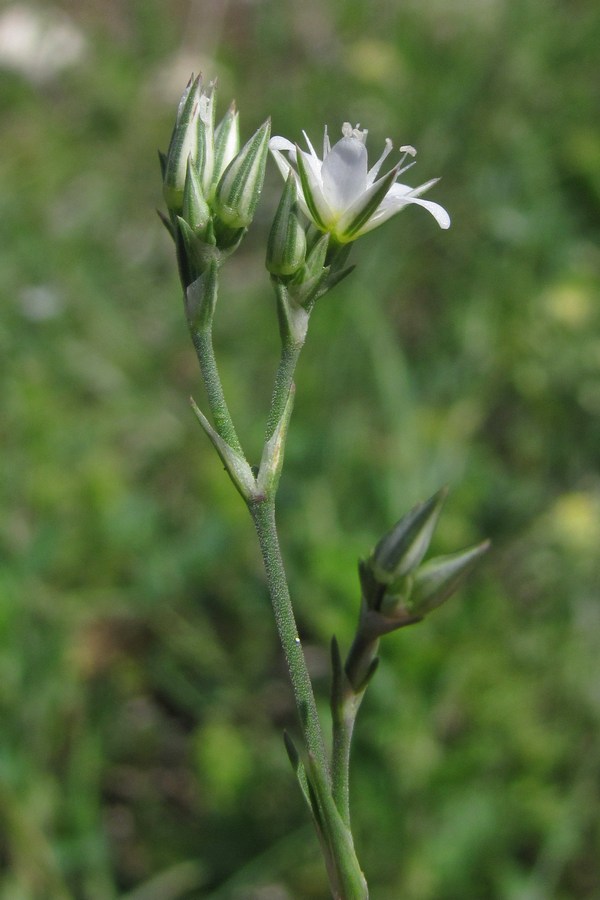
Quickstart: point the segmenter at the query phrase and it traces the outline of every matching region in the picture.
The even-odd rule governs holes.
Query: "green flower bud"
[[[295,179],[294,174],[290,172],[272,225],[267,244],[266,266],[271,275],[286,276],[294,274],[303,264],[306,250],[306,239],[304,230],[297,214],[297,196]]]
[[[192,160],[188,159],[183,198],[183,218],[187,223],[194,234],[199,237],[203,237],[210,218],[210,210],[203,194],[200,176]]]
[[[453,554],[435,558],[420,567],[415,574],[409,601],[411,612],[416,615],[423,616],[444,603],[460,586],[479,560],[488,551],[490,544],[488,540],[476,546]]]
[[[267,150],[270,131],[270,122],[268,119],[258,130],[226,168],[217,186],[213,207],[220,220],[231,229],[245,228],[251,223],[263,185]]]
[[[233,102],[227,112],[215,129],[214,138],[214,162],[211,193],[214,193],[216,186],[224,171],[239,152],[240,147],[239,128],[239,114]]]
[[[172,134],[168,152],[161,163],[163,170],[163,191],[166,204],[171,212],[180,213],[182,209],[184,188],[186,175],[188,158],[195,160],[198,152],[198,129],[199,99],[202,94],[201,79],[199,75],[196,79],[192,76],[183,94],[179,104],[176,121]]]
[[[388,585],[413,571],[419,564],[427,551],[448,490],[443,488],[427,501],[418,504],[407,514],[380,540],[372,554],[369,562],[375,578],[380,583]]]

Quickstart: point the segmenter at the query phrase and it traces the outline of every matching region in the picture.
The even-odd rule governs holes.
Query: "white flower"
[[[408,146],[399,147],[404,155],[399,163],[384,176],[377,178],[382,164],[392,149],[392,142],[387,138],[385,149],[378,161],[368,170],[366,143],[367,131],[344,122],[342,129],[343,137],[332,147],[325,127],[322,161],[318,156],[306,133],[303,133],[310,152],[304,151],[283,137],[272,137],[269,146],[282,175],[287,179],[289,171],[293,171],[298,190],[298,203],[305,214],[319,230],[330,233],[338,243],[348,243],[378,226],[410,204],[417,204],[428,210],[444,230],[450,226],[450,216],[439,204],[419,198],[439,179],[431,180],[415,188],[397,182],[397,177],[414,163],[403,167],[406,156],[416,156],[415,148]],[[296,169],[288,161],[282,152],[287,152]]]

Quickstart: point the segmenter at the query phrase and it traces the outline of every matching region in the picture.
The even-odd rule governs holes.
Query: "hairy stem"
[[[207,263],[204,273],[190,283],[184,282],[184,303],[189,330],[199,363],[215,428],[219,436],[235,451],[244,458],[244,454],[232,420],[222,387],[213,346],[212,324],[218,296],[219,278],[219,262],[214,258]]]
[[[296,367],[303,344],[298,345],[287,342],[282,345],[280,360],[275,379],[265,436],[265,441],[270,440],[282,416],[293,380]]]
[[[252,503],[249,508],[256,528],[264,563],[268,586],[279,636],[286,661],[307,749],[329,781],[329,769],[313,690],[296,624],[277,534],[274,501],[270,499]]]
[[[347,696],[337,709],[332,709],[333,719],[332,774],[332,793],[337,808],[346,826],[350,829],[349,784],[349,771],[351,743],[356,713],[356,708],[352,708],[354,698]]]
[[[236,432],[223,391],[213,347],[212,332],[212,320],[197,328],[190,327],[191,336],[196,351],[205,385],[209,404],[215,428],[218,434],[237,452],[244,456],[243,450]]]
[[[356,717],[376,661],[379,640],[363,640],[359,632],[356,636],[343,669],[336,646],[336,653],[334,659],[334,674],[331,698],[332,726],[332,791],[335,803],[346,826],[350,829],[349,784],[349,775],[351,744]]]

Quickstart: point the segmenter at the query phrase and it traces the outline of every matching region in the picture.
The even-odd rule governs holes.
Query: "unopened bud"
[[[217,186],[216,194],[213,206],[220,220],[231,229],[246,228],[251,222],[263,187],[267,149],[270,131],[270,121],[266,121],[246,144],[225,170]]]
[[[196,160],[198,149],[198,128],[199,98],[202,92],[200,75],[195,80],[192,75],[179,103],[176,121],[172,134],[169,148],[162,164],[163,168],[163,190],[165,201],[170,211],[178,213],[182,210],[184,189],[188,159]]]
[[[475,547],[449,555],[434,558],[419,568],[415,574],[409,601],[411,611],[416,615],[422,616],[444,603],[460,586],[479,560],[488,551],[490,544],[488,540]]]
[[[294,173],[290,171],[271,229],[268,240],[266,259],[266,267],[271,274],[282,276],[292,275],[301,267],[304,260],[306,249],[306,239],[304,230],[297,214],[297,193]]]
[[[427,551],[448,490],[443,488],[425,502],[419,503],[394,526],[380,541],[373,552],[370,562],[374,576],[380,582],[388,585],[413,571],[421,562]]]

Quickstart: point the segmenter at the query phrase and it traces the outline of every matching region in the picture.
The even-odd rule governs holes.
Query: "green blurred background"
[[[370,153],[378,157],[386,137],[420,149],[411,184],[444,176],[430,195],[451,211],[453,228],[442,233],[424,211],[414,207],[359,241],[352,253],[357,272],[317,306],[297,378],[298,396],[280,496],[280,528],[299,620],[325,717],[328,685],[327,645],[333,631],[347,647],[357,611],[356,561],[408,507],[447,482],[452,490],[432,549],[441,554],[491,536],[494,550],[465,590],[425,623],[384,640],[381,668],[358,717],[352,784],[355,839],[375,900],[529,900],[600,898],[600,624],[598,548],[600,544],[600,125],[600,14],[595,0],[410,0],[164,1],[75,0],[41,6],[11,2],[0,10],[0,318],[2,438],[0,545],[0,897],[4,900],[169,900],[177,898],[312,900],[328,896],[318,849],[282,746],[281,730],[295,727],[295,715],[276,641],[251,521],[189,410],[188,394],[203,402],[196,361],[185,329],[171,244],[153,209],[161,204],[156,148],[166,149],[179,94],[192,70],[219,76],[219,114],[236,97],[245,138],[270,114],[276,134],[319,141],[325,122],[333,135],[345,119],[369,128]],[[259,212],[246,242],[225,270],[216,338],[226,387],[247,448],[258,454],[278,349],[274,307],[263,261],[265,237],[282,186],[271,164]]]

